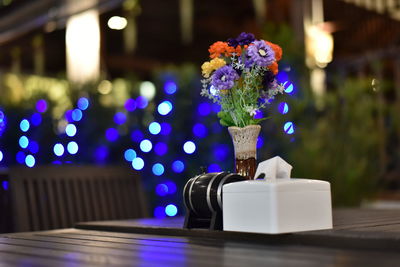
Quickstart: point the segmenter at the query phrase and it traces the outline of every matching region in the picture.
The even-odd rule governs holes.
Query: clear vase
[[[256,171],[256,166],[257,140],[261,129],[261,125],[250,125],[242,128],[233,126],[227,128],[230,134],[233,142],[235,159],[235,172],[245,177],[250,180],[253,179]]]

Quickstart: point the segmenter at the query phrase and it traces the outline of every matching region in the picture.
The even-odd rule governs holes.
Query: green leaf
[[[235,124],[231,116],[228,112],[220,111],[217,115],[220,120],[220,124],[223,126],[228,126],[226,127],[232,126],[236,125]]]

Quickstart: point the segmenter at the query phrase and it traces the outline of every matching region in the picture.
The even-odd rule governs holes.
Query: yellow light
[[[73,16],[68,19],[66,31],[67,66],[68,77],[72,82],[81,83],[86,83],[98,79],[100,71],[100,35],[98,13],[96,10],[90,10],[83,13]]]
[[[112,89],[112,84],[111,82],[107,80],[103,80],[103,82],[102,80],[98,86],[98,92],[101,94],[105,95],[110,93]]]
[[[110,29],[119,30],[120,30],[124,29],[127,25],[127,19],[123,17],[118,16],[114,16],[109,19],[107,24]]]
[[[334,44],[333,38],[331,34],[321,29],[320,27],[314,25],[308,27],[306,31],[307,35],[307,40],[306,44],[307,48],[307,54],[311,57],[313,62],[307,62],[309,66],[316,65],[322,68],[326,67],[326,65],[332,61],[332,57]]]

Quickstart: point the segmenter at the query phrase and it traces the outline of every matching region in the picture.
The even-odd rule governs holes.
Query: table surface
[[[79,223],[76,228],[37,232],[17,233],[0,235],[0,266],[17,265],[42,266],[109,265],[136,266],[293,266],[378,266],[400,266],[400,211],[374,210],[335,210],[334,215],[334,229],[281,235],[255,234],[194,229],[190,230],[182,229],[182,218],[174,218],[162,220],[148,219]]]

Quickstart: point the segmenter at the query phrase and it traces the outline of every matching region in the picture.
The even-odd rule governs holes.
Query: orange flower
[[[279,74],[278,73],[278,64],[276,61],[274,62],[270,65],[268,67],[269,70],[275,75]]]
[[[275,60],[278,61],[282,58],[282,49],[279,45],[266,41],[265,41],[273,50],[275,53]]]
[[[222,55],[222,54],[228,57],[232,55],[233,52],[236,52],[235,48],[229,46],[226,42],[218,41],[216,42],[210,46],[209,50],[210,56],[210,58],[216,58]]]

